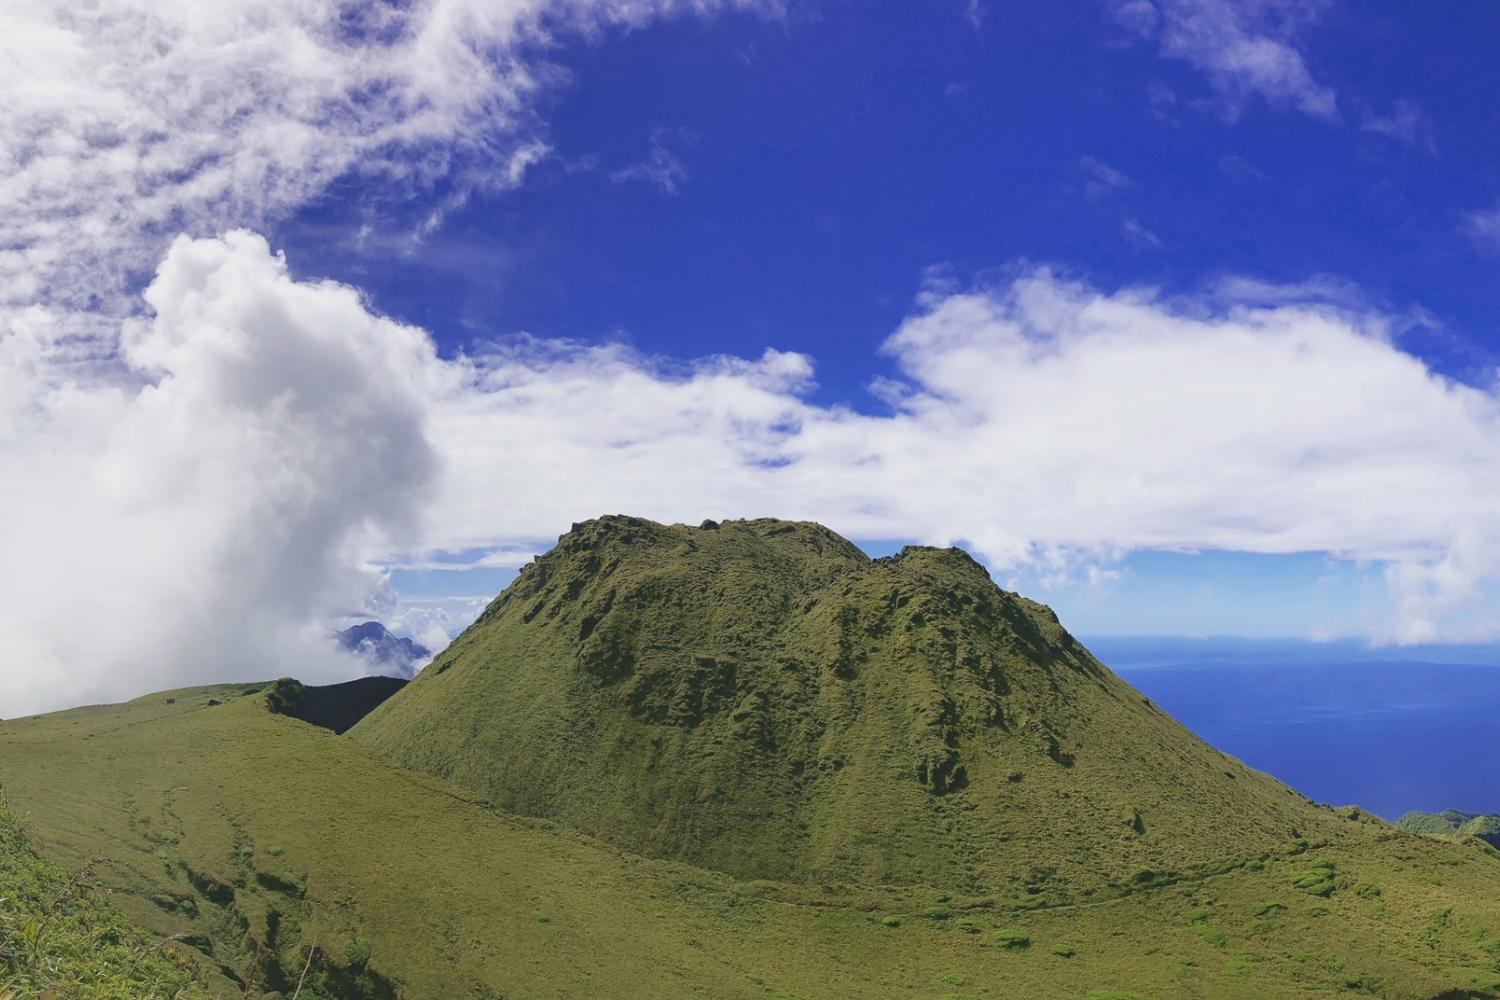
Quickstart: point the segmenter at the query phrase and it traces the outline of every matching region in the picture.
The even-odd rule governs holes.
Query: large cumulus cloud
[[[362,561],[373,540],[410,541],[436,481],[438,458],[427,437],[428,401],[442,394],[430,340],[421,332],[371,315],[348,287],[294,283],[260,237],[238,232],[223,239],[175,242],[145,295],[154,315],[128,325],[121,362],[140,381],[111,386],[16,379],[0,401],[12,418],[0,430],[0,549],[6,553],[6,571],[0,574],[0,634],[5,636],[7,665],[0,673],[0,713],[138,693],[146,687],[294,673],[325,680],[358,671],[326,643],[327,615],[359,606],[377,582]],[[0,350],[22,354],[26,343],[16,336],[0,338]],[[25,371],[13,356],[3,370]]]
[[[1406,641],[1493,636],[1497,626],[1485,592],[1500,576],[1495,496],[1500,494],[1500,403],[1492,392],[1444,379],[1392,342],[1388,318],[1322,291],[1228,286],[1183,300],[1131,289],[1109,292],[1038,269],[978,287],[933,286],[884,345],[899,377],[880,380],[858,410],[813,402],[814,358],[768,349],[760,358],[655,359],[621,346],[514,337],[469,356],[440,359],[425,332],[373,315],[353,288],[295,281],[261,238],[240,232],[172,245],[145,296],[152,315],[127,325],[120,358],[132,377],[115,384],[54,384],[29,376],[25,333],[0,338],[9,422],[0,434],[1,546],[16,568],[0,577],[0,623],[14,667],[0,681],[6,704],[33,706],[217,678],[300,672],[316,680],[352,669],[329,652],[321,628],[331,618],[389,595],[380,567],[480,549],[503,563],[578,519],[619,510],[670,520],[765,514],[820,520],[853,537],[964,541],[998,570],[1080,571],[1134,550],[1318,551],[1388,566],[1391,612],[1377,639]]]

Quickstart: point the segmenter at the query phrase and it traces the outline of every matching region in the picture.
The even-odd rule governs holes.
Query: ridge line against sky
[[[770,46],[861,21],[860,4],[430,0],[409,6],[260,0],[227,12],[184,2],[19,3],[0,49],[0,411],[0,542],[16,567],[0,577],[0,624],[24,668],[0,679],[5,704],[57,704],[200,680],[263,676],[268,659],[313,681],[356,669],[326,647],[329,620],[369,610],[436,646],[463,624],[461,606],[401,599],[402,580],[466,559],[475,571],[502,569],[574,521],[616,510],[667,520],[770,515],[820,520],[851,538],[968,545],[1011,587],[1116,600],[1145,569],[1138,554],[1208,552],[1300,560],[1344,595],[1309,631],[1393,642],[1484,641],[1500,635],[1500,416],[1492,344],[1439,318],[1407,288],[1367,288],[1318,268],[1259,275],[1237,257],[1166,284],[1131,276],[1137,256],[1174,254],[1189,235],[1143,203],[1160,181],[1095,140],[1063,162],[1081,212],[1121,242],[1109,253],[1019,252],[1003,233],[973,264],[930,255],[855,320],[849,337],[718,335],[710,322],[685,339],[654,345],[649,330],[472,323],[457,337],[435,290],[359,278],[461,247],[475,224],[577,184],[657,228],[714,183],[718,132],[665,114],[598,154],[581,147],[564,96],[580,86],[571,67],[687,29],[767,93],[802,75]],[[1439,163],[1457,143],[1416,92],[1366,96],[1328,70],[1316,53],[1348,8],[1273,0],[1137,0],[1093,5],[1075,46],[1151,66],[1129,98],[1149,120],[1241,131],[1266,121],[1317,142]],[[1436,211],[1453,253],[1481,258],[1494,245],[1495,190]],[[983,52],[1026,13],[957,1],[926,16]],[[1223,187],[1264,185],[1267,171],[1215,141],[1209,167]],[[932,99],[954,109],[975,98],[973,84],[932,85]],[[494,577],[451,573],[454,601]],[[815,212],[817,233],[834,240],[849,222]],[[502,225],[488,233],[485,253],[514,254]],[[97,627],[70,627],[85,607]]]

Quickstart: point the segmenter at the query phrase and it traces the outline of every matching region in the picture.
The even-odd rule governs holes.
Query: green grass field
[[[29,838],[0,799],[0,1000],[32,997],[53,1000],[197,1000],[208,995],[194,979],[192,966],[181,943],[151,935],[127,921],[94,884],[98,869],[108,859],[94,859],[69,873],[37,857]]]
[[[1116,900],[1038,909],[1033,897],[968,896],[917,886],[901,889],[744,881],[678,863],[647,859],[546,823],[497,813],[456,785],[384,764],[350,739],[266,710],[266,695],[238,686],[162,693],[120,706],[86,708],[0,724],[0,771],[9,800],[49,862],[69,871],[101,858],[96,878],[153,941],[175,934],[194,950],[202,983],[222,997],[290,996],[304,967],[310,970],[302,997],[519,998],[576,997],[829,998],[1256,998],[1318,995],[1417,998],[1500,996],[1500,855],[1484,846],[1407,835],[1368,818],[1335,814],[1341,836],[1203,877],[1174,882],[1142,874],[1136,890]]]
[[[1467,813],[1451,810],[1441,813],[1411,812],[1401,818],[1395,826],[1408,832],[1459,838],[1476,838],[1500,849],[1500,816]]]

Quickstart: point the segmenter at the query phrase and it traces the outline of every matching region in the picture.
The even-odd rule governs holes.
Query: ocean
[[[1500,649],[1425,647],[1422,659],[1403,658],[1403,650],[1363,651],[1353,644],[1099,638],[1085,641],[1118,674],[1209,743],[1257,769],[1268,772],[1313,799],[1335,805],[1357,805],[1392,821],[1409,810],[1500,813]],[[1438,662],[1444,656],[1467,662]]]

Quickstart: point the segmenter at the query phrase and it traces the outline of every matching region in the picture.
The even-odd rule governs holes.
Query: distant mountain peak
[[[342,648],[366,660],[375,674],[412,679],[419,668],[432,654],[428,649],[409,638],[394,635],[380,622],[371,620],[347,628],[336,633],[335,637]]]

